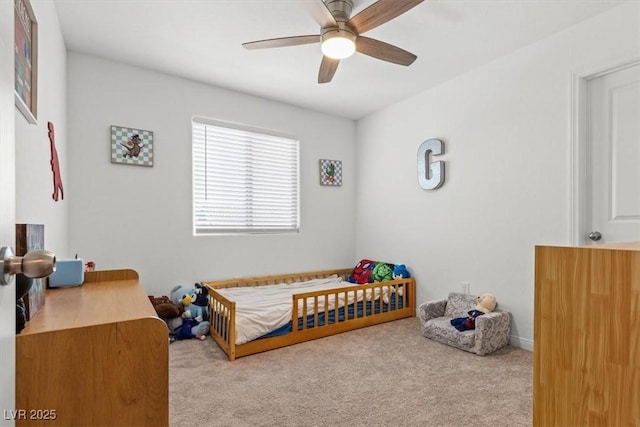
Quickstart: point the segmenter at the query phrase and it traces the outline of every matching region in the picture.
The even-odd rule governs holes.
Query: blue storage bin
[[[56,265],[56,271],[48,277],[49,288],[72,286],[77,286],[82,284],[84,280],[84,264],[82,259],[72,259],[68,260],[57,260]]]

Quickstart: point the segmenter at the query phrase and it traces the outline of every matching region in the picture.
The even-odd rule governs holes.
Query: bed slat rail
[[[209,309],[210,333],[212,337],[228,356],[230,361],[235,359],[235,321],[236,303],[220,294],[209,289],[210,300],[209,305]]]
[[[294,274],[253,277],[240,278],[217,281],[206,281],[201,283],[207,286],[214,289],[233,287],[260,286],[272,285],[285,283],[290,284],[292,283],[327,277],[335,273],[345,281],[352,269],[348,269],[330,270],[324,270],[311,272],[293,273]]]
[[[410,301],[409,296],[413,291],[408,290],[414,279],[396,279],[398,280],[361,285],[356,285],[327,292],[326,290],[295,294],[292,298],[292,332],[322,327],[330,327],[337,323],[363,318],[380,316],[390,312],[404,310],[415,310]],[[353,312],[348,308],[350,304],[355,304]],[[333,319],[328,315],[333,311]],[[342,309],[344,315],[338,315]],[[362,308],[357,307],[361,304]]]

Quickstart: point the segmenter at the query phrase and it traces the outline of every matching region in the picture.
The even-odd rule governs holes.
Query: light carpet
[[[363,426],[532,426],[532,387],[533,353],[509,346],[483,357],[452,348],[422,337],[418,318],[410,318],[387,323],[237,359],[231,363],[212,339],[178,341],[170,345],[169,391],[170,427],[195,426],[283,426],[308,427],[334,425]]]

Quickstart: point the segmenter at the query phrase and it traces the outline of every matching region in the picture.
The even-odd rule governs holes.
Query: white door
[[[14,16],[13,1],[0,0],[0,246],[15,246],[15,145],[14,138],[15,130],[14,83],[14,29],[13,22]],[[10,286],[0,286],[0,425],[5,426],[14,425],[10,411],[15,409],[15,279]]]
[[[636,64],[592,79],[587,82],[587,210],[586,220],[587,226],[587,242],[603,243],[635,241],[640,241],[640,64]]]

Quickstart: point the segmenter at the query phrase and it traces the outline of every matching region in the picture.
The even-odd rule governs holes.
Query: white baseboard
[[[533,340],[528,339],[512,335],[510,338],[510,345],[526,350],[533,352],[534,348],[534,345]]]

